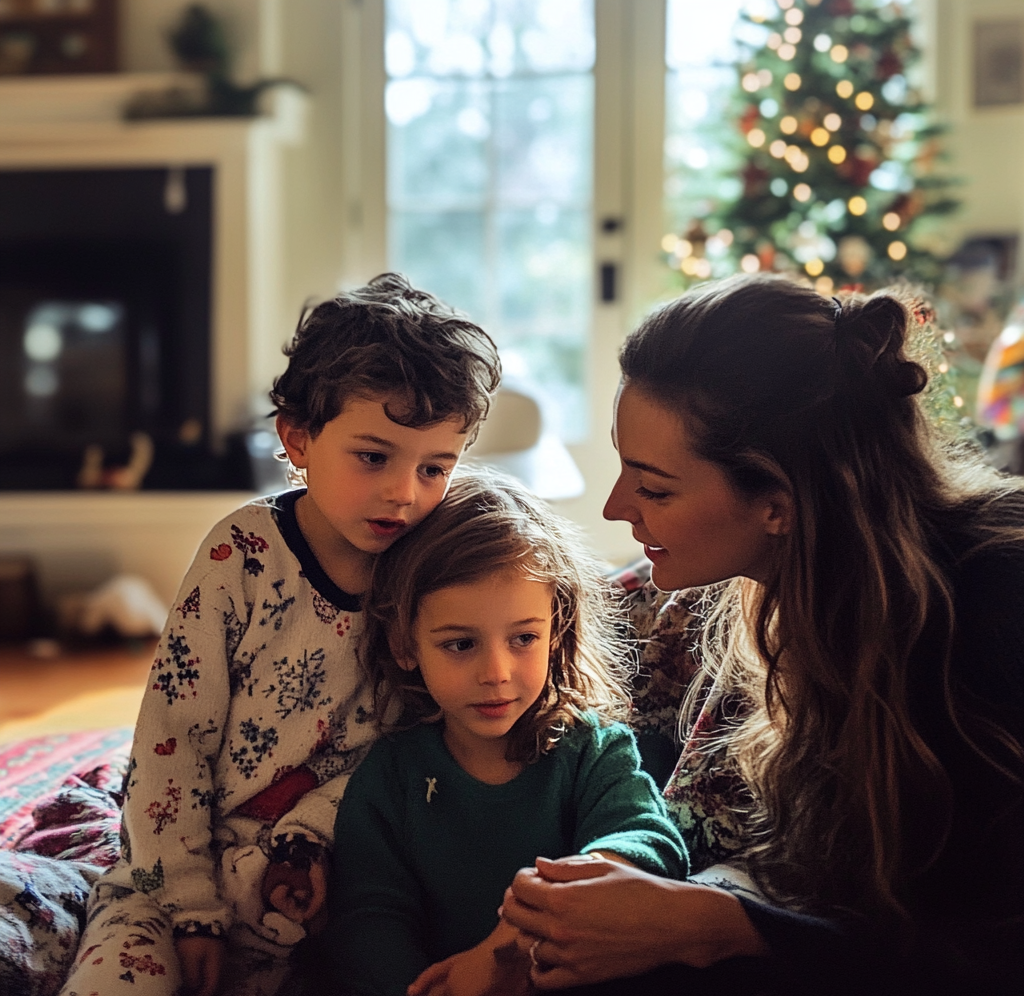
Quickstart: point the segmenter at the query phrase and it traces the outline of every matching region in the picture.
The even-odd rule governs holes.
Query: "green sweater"
[[[351,778],[338,811],[335,832],[335,876],[331,893],[331,924],[324,942],[337,982],[346,993],[404,996],[407,987],[426,966],[481,942],[497,925],[497,910],[515,873],[541,856],[553,858],[596,850],[613,851],[645,870],[674,878],[687,874],[686,850],[651,778],[641,770],[633,734],[621,724],[600,728],[580,723],[555,748],[508,783],[493,786],[476,780],[456,763],[442,740],[442,725],[432,723],[380,739]]]

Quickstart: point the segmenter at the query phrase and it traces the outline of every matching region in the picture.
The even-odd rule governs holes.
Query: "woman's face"
[[[605,519],[629,521],[635,539],[644,544],[645,554],[653,562],[652,579],[662,591],[699,586],[743,575],[763,582],[772,544],[789,529],[789,503],[784,495],[771,495],[750,499],[738,493],[721,467],[694,454],[684,421],[678,416],[627,382],[617,396],[613,426],[613,442],[620,456],[621,471],[603,510]]]

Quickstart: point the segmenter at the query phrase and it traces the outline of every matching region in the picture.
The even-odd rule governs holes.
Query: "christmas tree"
[[[910,19],[900,4],[874,0],[775,0],[742,14],[738,27],[738,82],[726,120],[705,126],[719,128],[718,141],[731,146],[733,179],[720,179],[713,194],[706,175],[696,184],[681,176],[679,208],[694,208],[682,221],[678,236],[667,236],[663,245],[669,265],[679,270],[684,284],[741,270],[800,273],[826,295],[841,286],[878,287],[901,277],[931,285],[938,281],[944,268],[935,221],[959,205],[949,192],[954,181],[940,171],[942,129],[933,123],[913,73],[920,55],[912,39]]]

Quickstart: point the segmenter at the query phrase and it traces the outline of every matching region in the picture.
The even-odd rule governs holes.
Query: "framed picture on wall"
[[[1012,19],[977,22],[974,27],[974,107],[990,107],[1020,104],[1024,103],[1024,17]]]
[[[0,0],[0,75],[106,73],[117,71],[118,0]]]

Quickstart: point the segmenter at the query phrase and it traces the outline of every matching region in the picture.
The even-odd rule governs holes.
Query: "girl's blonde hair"
[[[589,713],[606,722],[627,718],[632,655],[625,638],[626,628],[620,602],[597,561],[587,552],[575,528],[508,477],[490,471],[458,469],[444,500],[422,524],[377,558],[364,602],[365,627],[361,659],[373,685],[375,716],[385,728],[441,719],[440,711],[426,689],[419,670],[407,671],[397,661],[417,659],[414,626],[423,597],[445,588],[471,584],[508,568],[520,571],[527,577],[553,586],[552,621],[548,679],[543,693],[514,726],[508,738],[507,760],[531,764],[547,751],[568,728]]]
[[[763,585],[741,578],[724,585],[704,633],[703,661],[723,692],[739,692],[751,707],[723,736],[753,792],[751,865],[762,887],[775,898],[809,908],[850,908],[904,922],[909,881],[938,858],[953,825],[955,788],[939,755],[935,722],[1013,792],[1020,794],[1022,747],[998,712],[965,690],[952,668],[957,627],[955,577],[966,557],[984,547],[1021,550],[1024,516],[1022,482],[1001,478],[961,443],[944,441],[921,406],[927,349],[908,356],[908,337],[929,335],[930,310],[908,289],[831,299],[780,277],[759,275],[729,279],[686,295],[649,317],[625,343],[620,359],[625,379],[683,420],[697,454],[721,467],[740,496],[785,493],[793,506],[793,528],[778,546]],[[937,718],[920,715],[923,700],[934,701]]]

